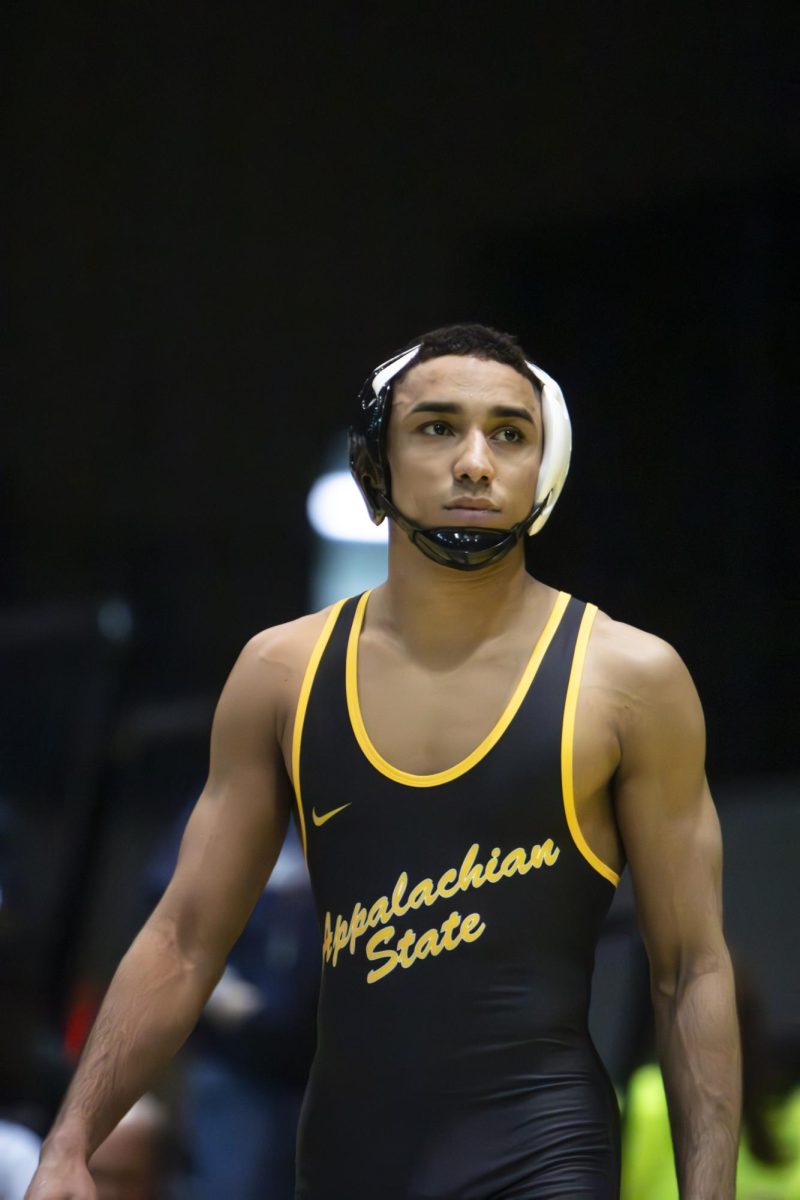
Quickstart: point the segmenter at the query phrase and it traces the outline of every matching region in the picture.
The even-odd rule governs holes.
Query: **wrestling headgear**
[[[391,358],[375,369],[365,382],[359,397],[357,418],[349,430],[350,466],[374,523],[379,525],[388,515],[424,554],[441,565],[467,571],[479,569],[503,557],[527,533],[534,535],[544,526],[562,490],[568,470],[572,445],[571,426],[564,398],[559,385],[537,365],[526,360],[527,367],[541,388],[544,447],[532,509],[527,516],[507,530],[463,527],[424,527],[403,515],[390,498],[390,474],[386,454],[386,440],[394,378],[411,363],[420,350],[418,345]]]

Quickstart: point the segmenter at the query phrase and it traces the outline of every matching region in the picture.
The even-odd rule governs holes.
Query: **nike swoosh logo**
[[[316,809],[312,808],[312,819],[315,826],[319,827],[323,825],[334,816],[350,806],[350,802],[345,804],[327,812],[321,815],[316,814]]]

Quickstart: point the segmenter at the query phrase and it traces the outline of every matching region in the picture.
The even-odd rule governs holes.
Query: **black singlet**
[[[592,853],[577,824],[572,791],[572,737],[581,672],[595,609],[561,593],[513,695],[490,735],[460,764],[433,775],[411,775],[388,764],[371,744],[361,716],[357,688],[358,638],[369,593],[335,605],[309,661],[296,715],[292,762],[299,822],[323,936],[323,963],[316,1052],[298,1132],[297,1200],[611,1200],[618,1195],[618,1111],[614,1091],[588,1034],[587,1018],[595,945],[619,876]]]

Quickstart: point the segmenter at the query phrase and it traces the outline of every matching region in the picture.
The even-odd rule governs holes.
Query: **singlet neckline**
[[[361,709],[358,688],[358,644],[371,589],[362,594],[357,604],[348,639],[346,658],[346,696],[348,713],[352,731],[363,754],[375,769],[393,781],[412,787],[432,787],[447,783],[465,774],[485,757],[503,735],[519,709],[532,684],[541,663],[560,623],[571,597],[568,593],[559,592],[525,667],[505,707],[491,730],[473,750],[453,766],[431,774],[414,774],[395,767],[382,756],[374,745],[366,729]]]

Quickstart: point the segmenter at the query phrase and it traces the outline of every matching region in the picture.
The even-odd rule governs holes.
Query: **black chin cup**
[[[431,560],[441,565],[463,571],[471,571],[483,568],[503,558],[525,534],[544,508],[547,501],[536,504],[528,516],[508,530],[460,527],[423,527],[403,515],[386,496],[380,496],[380,503],[383,510],[409,537],[413,544]]]

